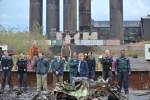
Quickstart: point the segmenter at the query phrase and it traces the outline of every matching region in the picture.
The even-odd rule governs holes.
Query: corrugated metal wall
[[[129,77],[129,87],[133,89],[137,89],[135,90],[140,89],[138,90],[145,89],[149,89],[150,83],[149,78],[150,80],[150,73],[147,71],[134,71]],[[27,82],[28,86],[35,87],[36,85],[36,73],[34,72],[28,72],[27,75],[28,75]],[[18,72],[12,72],[12,81],[14,86],[17,86],[18,84],[18,79],[16,77],[18,76]],[[47,77],[48,87],[52,87],[53,77],[52,78],[52,73],[48,73],[48,79]],[[64,72],[64,81],[68,80],[68,78],[69,72]],[[97,71],[96,73],[96,77],[97,77],[103,74],[102,73],[101,71]],[[113,77],[113,81],[116,81],[116,77],[114,75]],[[1,75],[1,70],[0,73]],[[1,76],[0,79],[1,81]]]

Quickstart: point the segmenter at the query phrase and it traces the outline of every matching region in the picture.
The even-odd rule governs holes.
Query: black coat
[[[113,60],[112,57],[104,57],[100,60],[102,65],[103,65],[103,69],[104,71],[108,71],[112,69],[112,64]]]
[[[18,59],[16,64],[18,67],[18,71],[21,72],[27,72],[27,68],[28,60],[26,59]]]
[[[91,59],[88,59],[86,60],[88,64],[89,71],[95,71],[96,67],[96,62],[95,58]]]
[[[7,56],[3,56],[1,60],[2,71],[3,70],[11,70],[13,66],[13,60],[11,56],[5,57]]]

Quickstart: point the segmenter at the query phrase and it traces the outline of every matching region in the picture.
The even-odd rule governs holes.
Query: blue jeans
[[[19,87],[22,88],[27,89],[27,72],[19,72]]]
[[[122,71],[118,72],[118,86],[119,86],[118,90],[120,93],[122,89],[122,85],[123,85],[125,93],[128,93],[128,71]]]
[[[6,78],[7,79],[10,90],[12,90],[13,87],[11,77],[11,70],[3,70],[2,73],[2,87],[1,87],[3,92],[3,90],[4,90],[6,82]]]

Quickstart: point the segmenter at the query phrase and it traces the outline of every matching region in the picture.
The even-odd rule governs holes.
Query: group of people
[[[62,54],[57,54],[52,60],[48,60],[43,54],[40,49],[35,44],[37,43],[32,43],[34,44],[30,49],[30,59],[27,59],[23,53],[20,53],[20,55],[16,63],[16,64],[13,63],[13,60],[11,56],[9,56],[8,52],[4,51],[0,59],[2,71],[2,82],[1,91],[4,92],[5,85],[6,83],[6,78],[8,81],[8,83],[10,91],[12,91],[13,87],[12,83],[11,74],[12,67],[15,65],[17,68],[18,69],[19,83],[19,88],[22,90],[27,90],[27,67],[29,63],[32,64],[32,62],[36,73],[37,81],[37,91],[46,90],[48,89],[47,84],[47,76],[48,72],[52,72],[53,74],[53,87],[55,87],[56,83],[61,82],[59,83],[63,83],[63,77],[65,61],[65,58],[60,55]],[[112,78],[112,66],[114,65],[116,70],[115,71],[118,78],[118,91],[121,92],[122,86],[123,84],[125,92],[127,95],[128,93],[128,76],[131,72],[130,64],[130,60],[125,56],[125,50],[121,50],[121,56],[116,59],[115,64],[109,50],[105,50],[105,55],[101,56],[98,61],[103,65],[102,70],[103,68],[102,75],[104,80],[111,80]],[[73,78],[76,77],[87,77],[87,78],[95,80],[96,76],[95,77],[96,67],[96,60],[93,55],[92,51],[89,51],[86,56],[82,52],[78,53],[77,52],[73,52],[71,58],[68,59],[69,71],[69,82],[73,84]]]

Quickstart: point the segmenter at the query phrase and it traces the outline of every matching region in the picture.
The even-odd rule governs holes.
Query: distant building
[[[135,42],[139,40],[135,40],[141,37],[141,32],[140,21],[125,21],[123,22],[124,32],[124,40],[128,42],[128,41]],[[99,33],[98,36],[99,39],[110,39],[109,34],[110,36],[110,22],[108,21],[92,21],[92,31],[95,31]]]
[[[150,15],[147,16],[142,18],[141,19],[141,26],[142,28],[141,27],[142,31],[142,36],[143,40],[150,40]]]

